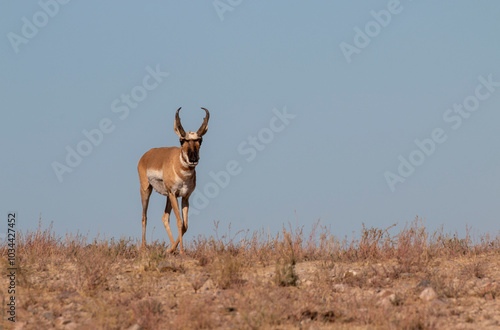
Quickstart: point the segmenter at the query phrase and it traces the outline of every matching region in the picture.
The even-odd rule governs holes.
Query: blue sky
[[[500,44],[498,40],[500,5],[497,1],[319,1],[315,2],[291,1],[256,2],[236,0],[207,1],[200,3],[152,1],[69,1],[43,0],[39,2],[4,1],[0,5],[0,104],[2,111],[0,182],[0,214],[17,211],[19,229],[37,228],[39,215],[59,233],[141,237],[141,206],[136,165],[142,154],[151,148],[179,144],[173,129],[174,111],[182,105],[181,117],[185,130],[198,130],[204,114],[200,107],[209,108],[211,116],[197,171],[197,189],[192,198],[187,238],[213,234],[215,220],[221,228],[279,231],[284,224],[304,226],[307,231],[318,219],[340,237],[358,232],[363,224],[380,228],[422,217],[432,230],[443,225],[446,231],[464,233],[466,224],[478,233],[498,233],[500,208],[500,140],[497,126],[500,121]],[[155,193],[150,205],[147,240],[167,237],[161,221],[165,198]],[[57,174],[54,166],[68,169]]]

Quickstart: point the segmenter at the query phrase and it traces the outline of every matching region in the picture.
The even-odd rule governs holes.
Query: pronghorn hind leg
[[[148,186],[144,189],[141,185],[141,198],[143,210],[142,215],[142,225],[143,229],[142,240],[142,246],[145,247],[146,245],[146,234],[147,216],[147,212],[149,201],[150,196],[152,191],[152,187],[148,182]]]
[[[174,241],[172,233],[170,227],[169,223],[171,210],[172,210],[172,205],[169,197],[167,196],[165,209],[164,214],[162,220],[169,237],[171,244],[172,247],[174,245]]]
[[[175,216],[176,216],[178,230],[179,232],[179,236],[175,243],[174,243],[169,251],[171,253],[175,252],[179,243],[180,243],[180,254],[184,254],[182,238],[183,230],[183,221],[181,216],[177,199],[174,194],[169,194],[169,196]]]

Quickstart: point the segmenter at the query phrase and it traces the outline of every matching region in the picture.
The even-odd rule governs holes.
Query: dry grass
[[[394,226],[384,229],[363,227],[359,238],[339,240],[326,228],[316,224],[309,235],[305,235],[302,228],[285,228],[274,237],[262,232],[218,236],[212,237],[198,237],[186,245],[186,256],[168,255],[166,243],[157,241],[142,250],[138,241],[126,239],[89,238],[81,235],[61,237],[54,234],[51,228],[19,233],[17,242],[18,284],[17,300],[18,326],[28,329],[50,328],[145,329],[198,329],[221,328],[254,329],[333,328],[426,329],[500,327],[500,236],[473,238],[468,231],[464,238],[438,231],[430,235],[421,220],[415,219],[393,236]],[[3,276],[6,271],[7,248],[4,242],[0,248]],[[6,281],[2,281],[0,300],[7,299]],[[2,326],[11,327],[4,314]]]

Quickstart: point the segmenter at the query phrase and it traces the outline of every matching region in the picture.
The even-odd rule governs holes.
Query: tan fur
[[[138,164],[141,197],[143,209],[142,218],[143,233],[142,238],[142,245],[146,246],[146,238],[147,212],[149,201],[153,188],[160,194],[167,196],[166,204],[164,214],[162,219],[171,243],[170,253],[176,251],[178,245],[180,245],[180,254],[184,253],[182,237],[187,230],[188,222],[189,197],[194,190],[196,185],[196,174],[195,167],[197,163],[193,165],[189,164],[186,158],[190,149],[199,152],[200,144],[196,139],[200,138],[197,133],[189,132],[185,133],[178,117],[179,108],[176,114],[176,118],[174,129],[179,136],[181,140],[187,138],[196,140],[189,140],[182,144],[182,147],[167,147],[151,149],[142,156]],[[177,222],[177,226],[180,234],[175,242],[169,224],[170,212],[173,209]],[[206,128],[209,116],[208,111],[204,109],[207,113],[202,127],[206,127],[202,134],[206,133]],[[181,216],[177,198],[182,197],[182,218]]]

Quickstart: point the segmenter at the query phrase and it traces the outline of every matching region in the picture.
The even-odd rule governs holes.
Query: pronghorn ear
[[[181,106],[176,112],[174,124],[174,129],[175,133],[179,136],[180,140],[184,138],[186,134],[181,124],[180,118],[179,116],[179,112],[181,108]]]
[[[206,113],[206,115],[203,122],[201,126],[197,132],[197,134],[200,138],[201,137],[207,132],[208,128],[208,122],[210,115],[208,110],[202,107],[201,109],[203,109]]]

